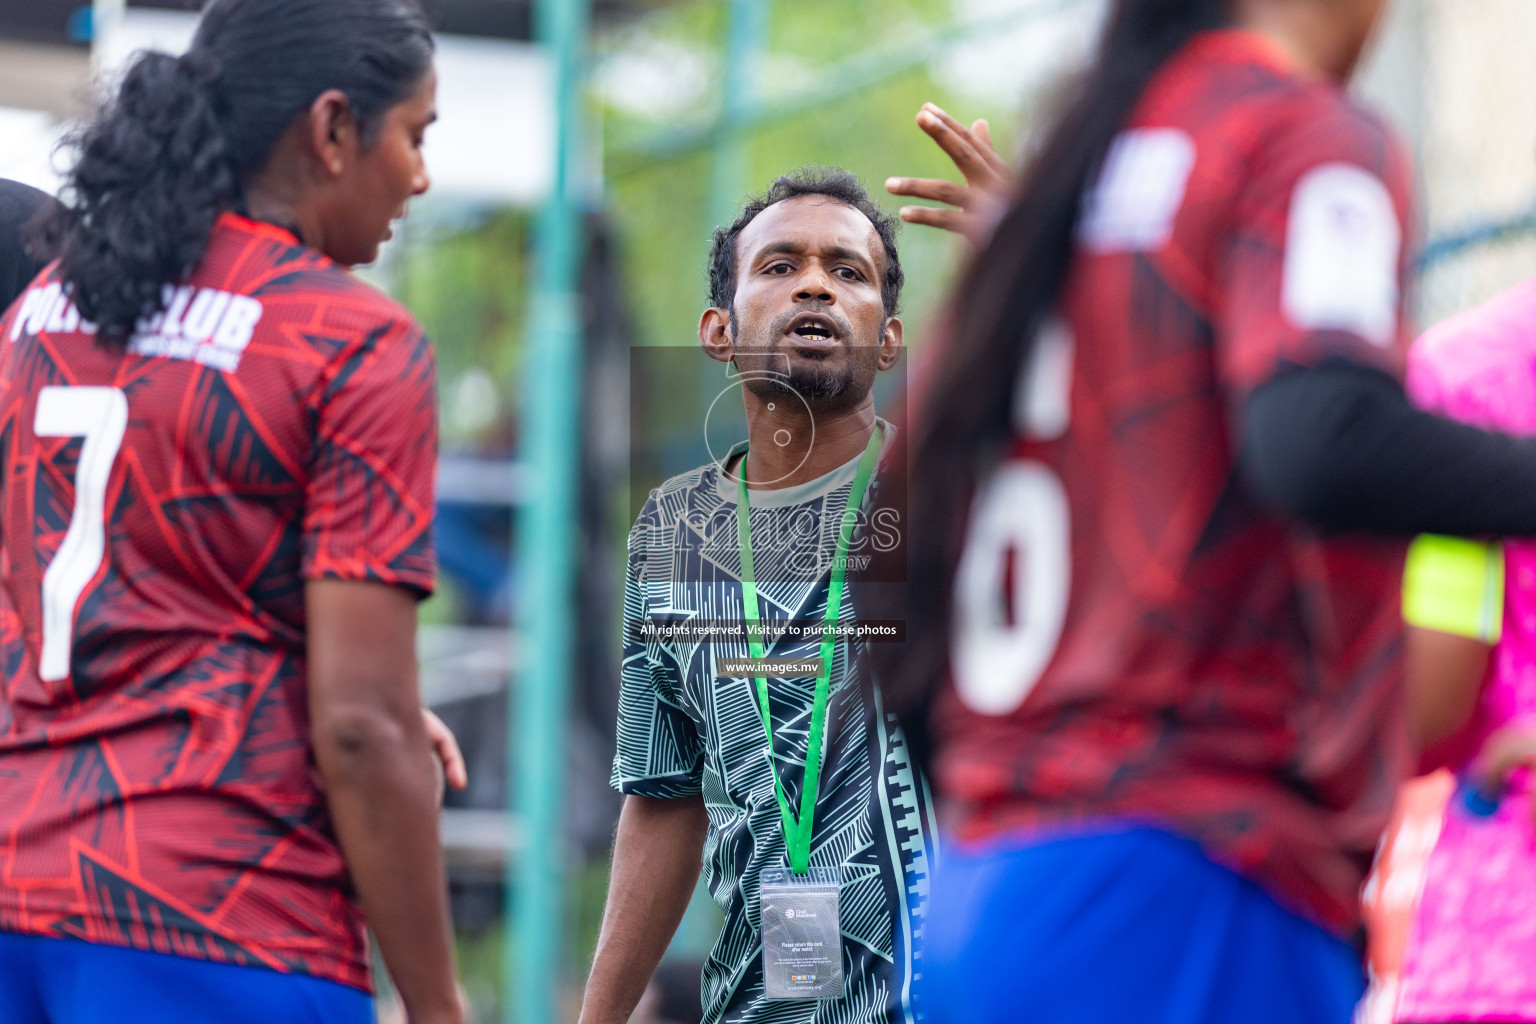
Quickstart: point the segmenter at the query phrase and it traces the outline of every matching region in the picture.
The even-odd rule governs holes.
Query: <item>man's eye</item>
[[[779,263],[770,266],[766,272],[770,274],[777,274],[788,273],[791,269],[788,264]]]
[[[860,280],[861,278],[857,271],[847,267],[842,267],[837,269],[836,273],[848,280]]]

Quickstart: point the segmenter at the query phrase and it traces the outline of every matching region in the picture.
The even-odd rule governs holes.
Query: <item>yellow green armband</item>
[[[1500,639],[1503,613],[1504,565],[1502,545],[1434,535],[1421,535],[1410,547],[1404,574],[1403,603],[1404,620],[1410,625],[1480,640],[1491,645]]]

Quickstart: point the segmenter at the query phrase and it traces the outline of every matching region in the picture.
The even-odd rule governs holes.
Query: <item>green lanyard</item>
[[[761,714],[768,742],[768,756],[786,838],[792,872],[804,875],[808,870],[815,807],[817,799],[823,735],[837,627],[843,596],[847,556],[856,515],[862,503],[882,445],[882,432],[877,424],[858,464],[836,542],[820,652],[823,668],[815,684],[799,818],[792,812],[773,757],[773,739],[767,678],[754,677]],[[737,519],[741,563],[744,616],[748,629],[749,654],[754,660],[766,657],[761,631],[762,621],[756,586],[749,521],[749,499],[744,470],[745,452],[738,472],[739,492]]]

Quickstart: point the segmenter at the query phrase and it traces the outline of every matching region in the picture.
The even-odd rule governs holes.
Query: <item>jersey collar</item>
[[[244,234],[252,234],[266,237],[285,244],[301,247],[305,244],[293,232],[269,222],[257,221],[232,211],[223,211],[217,218],[215,228],[231,230]]]

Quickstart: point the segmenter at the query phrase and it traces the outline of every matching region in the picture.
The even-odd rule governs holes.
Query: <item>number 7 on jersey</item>
[[[84,439],[76,468],[74,505],[66,535],[44,575],[42,588],[43,632],[38,676],[48,682],[69,676],[75,609],[79,598],[100,567],[106,554],[105,508],[110,472],[126,432],[128,411],[125,393],[114,387],[49,386],[39,391],[33,427],[36,437],[80,437]]]

